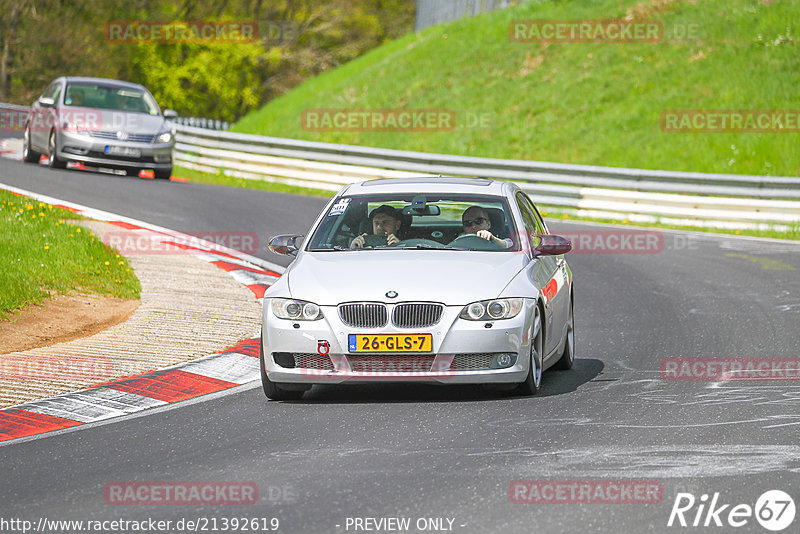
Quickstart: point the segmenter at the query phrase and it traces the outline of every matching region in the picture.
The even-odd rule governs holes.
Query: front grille
[[[422,328],[431,326],[435,324],[440,320],[444,307],[443,305],[430,303],[408,303],[406,304],[398,304],[393,311],[392,320],[393,324],[399,328]]]
[[[156,136],[149,134],[139,134],[129,133],[125,141],[152,144]],[[95,138],[112,140],[117,141],[121,141],[117,136],[117,132],[103,131],[91,131],[89,135]]]
[[[310,353],[293,353],[295,368],[304,369],[324,370],[328,371],[334,369],[332,362],[328,356],[322,356],[318,354]]]
[[[139,158],[132,158],[129,156],[124,156],[105,154],[104,152],[94,151],[87,152],[87,156],[94,158],[98,158],[107,160],[124,161],[133,161],[141,163],[155,163],[155,160],[153,156],[143,156]]]
[[[474,370],[487,369],[491,368],[491,364],[494,357],[494,353],[470,353],[466,354],[455,354],[450,367],[451,370]]]
[[[430,372],[435,356],[436,355],[430,354],[424,355],[348,355],[348,361],[353,372],[375,373],[389,373],[391,374],[413,372]]]
[[[383,304],[363,303],[356,303],[352,304],[343,304],[339,306],[339,314],[342,321],[349,326],[359,328],[377,328],[385,326],[388,320],[388,316],[386,308]]]

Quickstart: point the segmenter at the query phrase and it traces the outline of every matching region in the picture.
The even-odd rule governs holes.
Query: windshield
[[[140,89],[110,85],[87,83],[70,83],[67,87],[64,102],[65,106],[93,108],[115,110],[136,113],[143,113],[151,115],[158,115],[160,111],[153,97],[147,92]]]
[[[310,238],[306,250],[315,251],[418,249],[462,250],[503,252],[520,250],[515,226],[505,198],[485,195],[436,194],[426,194],[341,196],[336,199]]]

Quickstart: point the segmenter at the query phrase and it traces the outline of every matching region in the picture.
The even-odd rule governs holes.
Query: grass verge
[[[0,189],[0,248],[3,252],[0,261],[0,319],[5,320],[12,313],[32,304],[39,304],[54,292],[63,294],[72,291],[100,294],[129,299],[140,298],[140,284],[127,260],[105,244],[90,231],[70,221],[81,218],[72,212]]]
[[[595,0],[585,2],[542,0],[436,26],[385,44],[352,61],[313,78],[241,119],[233,128],[235,132],[436,153],[650,169],[800,177],[797,148],[800,135],[795,128],[776,133],[671,133],[660,126],[663,110],[797,110],[800,81],[800,3],[790,0]],[[517,20],[603,20],[628,16],[664,25],[663,37],[657,42],[543,43],[514,42],[509,36],[510,25]],[[455,127],[414,131],[408,127],[376,132],[342,125],[318,132],[303,120],[304,112],[321,109],[348,110],[425,109],[453,111]]]

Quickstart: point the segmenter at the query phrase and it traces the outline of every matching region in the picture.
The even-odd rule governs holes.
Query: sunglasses
[[[480,217],[470,220],[464,220],[463,222],[463,226],[465,227],[469,227],[475,225],[479,225],[486,221],[488,221],[488,219],[484,217]]]

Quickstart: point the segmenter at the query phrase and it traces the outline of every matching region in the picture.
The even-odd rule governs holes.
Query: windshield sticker
[[[350,202],[351,198],[342,198],[334,204],[329,213],[328,216],[337,215],[341,215],[347,208]]]

